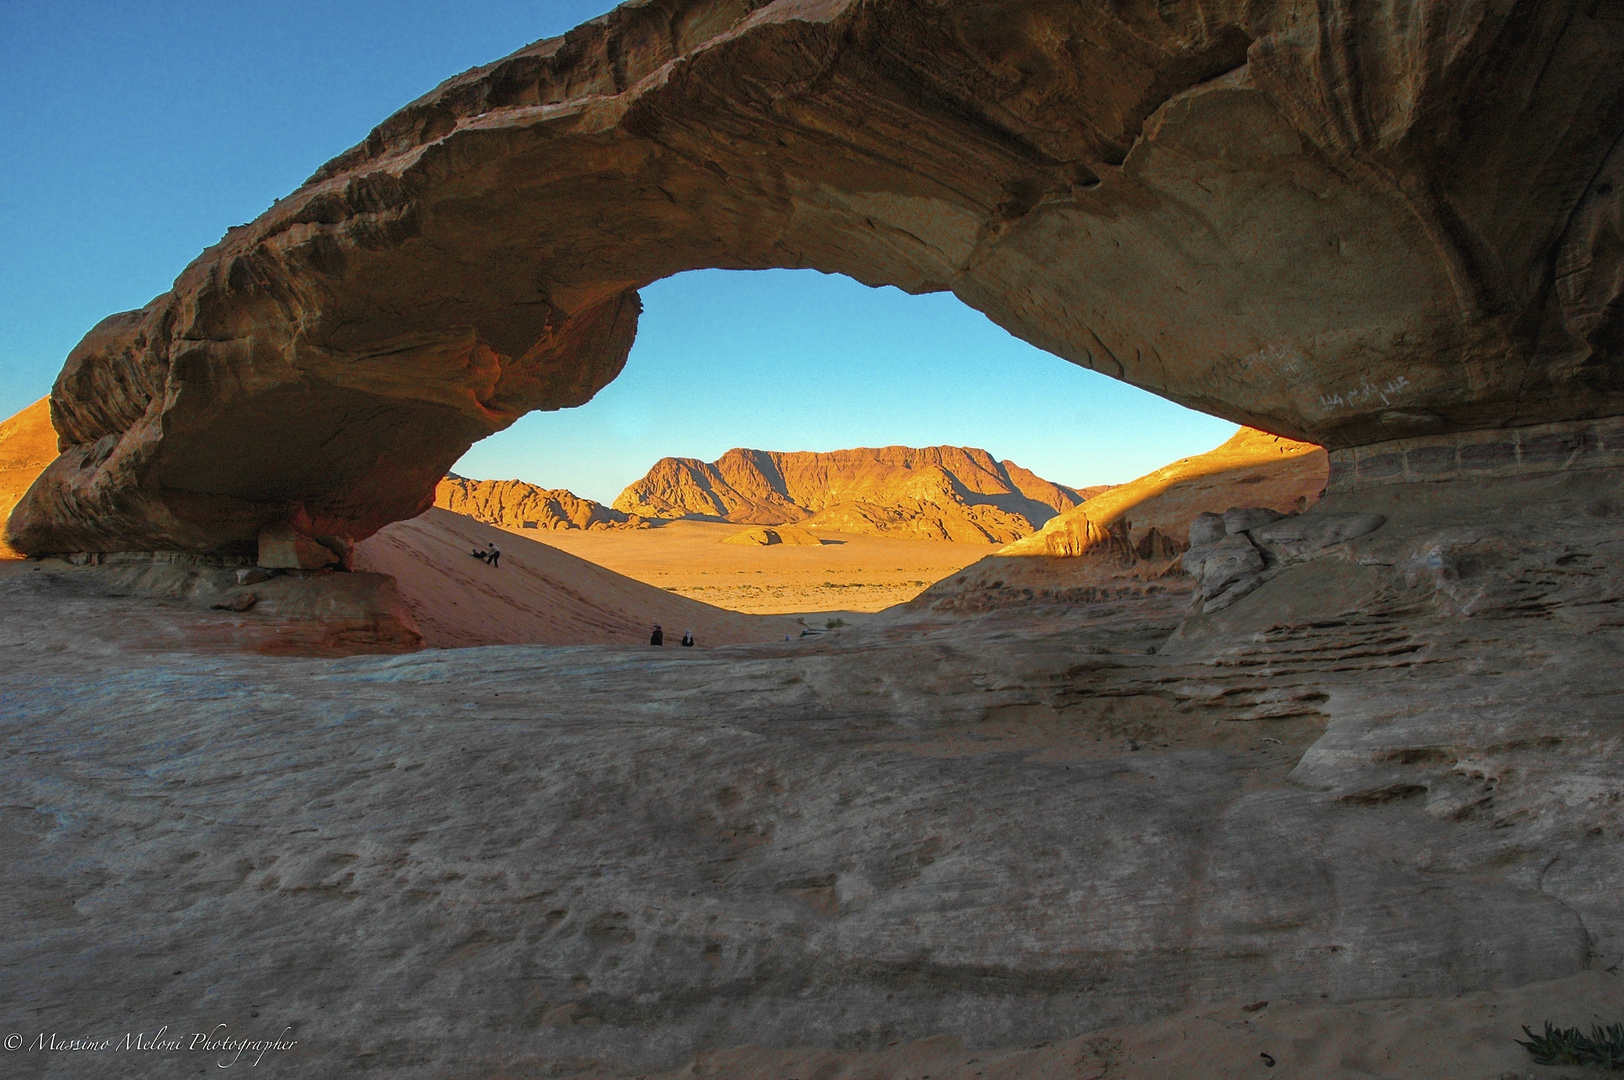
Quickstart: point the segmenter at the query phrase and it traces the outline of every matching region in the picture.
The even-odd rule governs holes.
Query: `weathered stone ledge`
[[[253,557],[227,554],[197,553],[177,551],[125,551],[121,552],[79,552],[66,554],[61,557],[74,566],[129,565],[150,564],[220,568],[234,568],[254,566]]]
[[[1331,452],[1327,490],[1334,493],[1393,484],[1545,475],[1578,469],[1598,469],[1624,466],[1624,415],[1592,420],[1452,433],[1388,441]]]

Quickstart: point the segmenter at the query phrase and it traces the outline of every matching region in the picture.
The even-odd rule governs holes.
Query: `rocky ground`
[[[1190,617],[1190,578],[1102,577],[1092,603],[988,605],[980,616],[919,606],[814,640],[703,651],[517,646],[333,659],[251,656],[174,626],[203,616],[104,588],[106,569],[12,563],[2,578],[5,933],[0,955],[0,1017],[19,1035],[122,1039],[162,1028],[298,1040],[260,1065],[280,1075],[525,1076],[682,1070],[703,1075],[1160,1076],[1163,1061],[1210,1075],[1490,1077],[1538,1070],[1511,1041],[1523,1023],[1624,1020],[1619,679],[1624,487],[1589,473],[1480,488],[1435,483],[1332,498],[1313,513],[1382,513],[1383,527],[1284,571],[1224,610]],[[109,1075],[108,1051],[24,1050],[6,1058],[8,1076]],[[168,1076],[213,1066],[199,1051],[122,1052],[117,1076]]]

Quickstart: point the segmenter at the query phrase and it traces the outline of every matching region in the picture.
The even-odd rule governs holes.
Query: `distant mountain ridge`
[[[579,497],[566,489],[544,489],[520,480],[473,480],[450,474],[436,486],[435,506],[494,525],[516,528],[549,530],[564,529],[590,530],[648,528],[649,522],[613,509],[595,501]]]
[[[1009,460],[999,461],[983,449],[946,446],[919,448],[892,446],[821,452],[782,452],[735,448],[709,464],[692,458],[663,458],[615,500],[614,509],[630,516],[667,519],[693,517],[755,525],[796,524],[842,531],[976,542],[1007,543],[1033,533],[1051,518],[1085,502],[1084,493],[1040,477]]]

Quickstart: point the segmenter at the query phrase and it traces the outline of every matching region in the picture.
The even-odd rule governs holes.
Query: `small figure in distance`
[[[470,551],[470,554],[481,561],[487,561],[489,554],[489,552],[485,550],[481,550],[476,547]]]
[[[693,647],[696,643],[693,635],[693,631],[689,628],[684,634],[680,641],[680,645],[684,647]]]
[[[488,547],[486,561],[493,567],[497,567],[498,565],[501,552],[493,542],[488,542],[487,549]]]
[[[658,624],[654,624],[650,640],[651,646],[663,646],[663,632],[662,627]]]

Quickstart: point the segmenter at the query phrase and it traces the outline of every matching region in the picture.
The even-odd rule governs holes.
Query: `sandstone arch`
[[[7,534],[25,552],[161,549],[246,552],[267,523],[352,541],[426,506],[438,478],[468,445],[533,409],[578,405],[618,373],[635,333],[638,286],[690,267],[810,267],[916,291],[948,289],[1032,343],[1197,408],[1335,448],[1623,415],[1624,11],[1615,0],[1357,5],[1350,1],[1156,4],[1016,0],[645,0],[449,81],[396,114],[251,224],[233,229],[145,309],[105,319],[70,355],[51,398],[63,452],[11,516]],[[1607,441],[1593,428],[1560,444]]]

